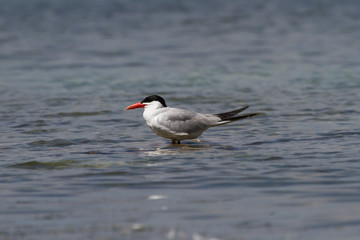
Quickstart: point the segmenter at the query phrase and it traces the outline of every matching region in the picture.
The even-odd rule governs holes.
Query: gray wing
[[[206,115],[186,110],[174,108],[167,108],[165,114],[160,114],[158,120],[161,125],[169,129],[170,131],[183,134],[187,134],[192,135],[190,134],[201,132],[212,126],[216,125],[219,122],[220,118],[213,115]]]

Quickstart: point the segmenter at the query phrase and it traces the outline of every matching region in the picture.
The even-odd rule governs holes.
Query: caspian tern
[[[216,114],[204,114],[177,108],[167,107],[164,99],[157,95],[153,95],[147,97],[140,102],[131,105],[126,108],[126,110],[140,108],[144,108],[143,117],[145,119],[146,123],[153,131],[156,135],[166,138],[171,139],[173,144],[180,144],[180,140],[189,139],[194,139],[198,137],[206,130],[211,127],[217,126],[257,115],[259,113],[253,113],[235,116],[249,107],[250,106],[245,106],[239,109],[228,112]]]

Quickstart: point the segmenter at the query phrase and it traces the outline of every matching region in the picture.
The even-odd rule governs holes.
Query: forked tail
[[[239,113],[247,109],[250,106],[245,106],[239,109],[228,112],[216,114],[215,115],[221,119],[221,123],[223,121],[233,122],[234,121],[240,120],[246,118],[253,117],[251,116],[259,115],[259,113],[252,113],[236,116]]]

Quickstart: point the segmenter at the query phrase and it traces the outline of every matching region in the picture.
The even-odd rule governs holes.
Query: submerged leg
[[[180,140],[172,139],[172,144],[180,144]]]

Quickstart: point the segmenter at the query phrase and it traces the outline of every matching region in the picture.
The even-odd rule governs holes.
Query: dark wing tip
[[[214,115],[218,116],[221,120],[221,121],[228,120],[232,117],[245,110],[250,107],[248,106],[243,106],[245,107],[228,112],[216,114]]]
[[[261,113],[249,113],[251,114],[246,114],[238,116],[232,117],[225,120],[230,121],[231,121],[231,122],[243,119],[248,118],[259,115],[261,115]]]

